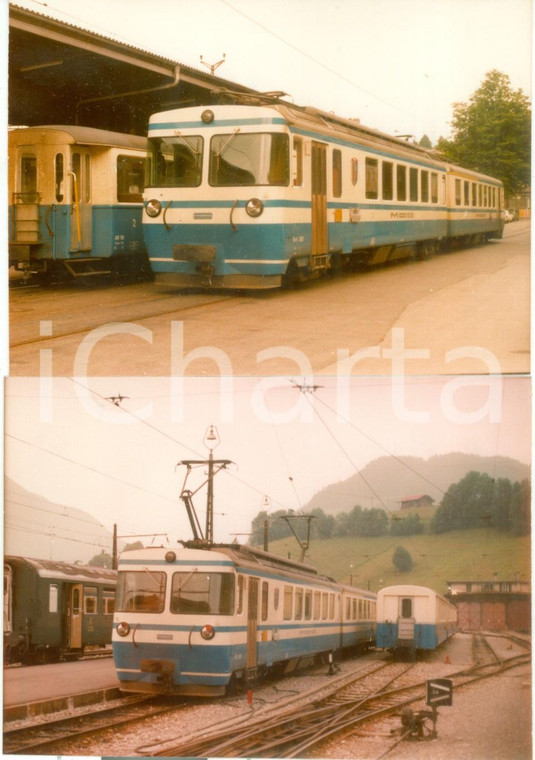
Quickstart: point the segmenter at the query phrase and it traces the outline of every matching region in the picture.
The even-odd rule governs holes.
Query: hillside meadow
[[[441,594],[447,591],[447,581],[460,580],[514,580],[516,576],[523,581],[530,581],[530,536],[514,536],[488,528],[482,528],[438,534],[426,533],[414,536],[339,537],[322,540],[312,540],[304,562],[313,566],[321,573],[332,577],[336,580],[376,591],[383,586],[400,583],[405,583],[429,586]],[[278,554],[300,559],[300,548],[295,538],[287,538],[271,543],[269,550]],[[398,573],[392,562],[392,557],[397,546],[403,546],[411,555],[414,567],[406,573]]]

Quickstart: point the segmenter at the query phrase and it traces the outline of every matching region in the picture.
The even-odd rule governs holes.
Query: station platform
[[[10,668],[3,670],[3,695],[4,721],[18,720],[41,711],[50,712],[89,703],[92,698],[97,701],[113,698],[119,687],[112,658],[107,658],[74,662]],[[48,703],[50,709],[45,708]]]

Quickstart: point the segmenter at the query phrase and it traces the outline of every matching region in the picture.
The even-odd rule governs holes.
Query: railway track
[[[334,737],[348,736],[362,729],[362,725],[392,713],[399,713],[410,704],[423,701],[426,681],[411,681],[411,672],[415,665],[401,667],[399,663],[386,662],[369,672],[360,673],[349,683],[334,682],[329,692],[319,698],[316,691],[300,697],[281,708],[272,708],[255,720],[247,721],[247,726],[234,721],[212,727],[185,740],[168,741],[135,748],[138,754],[151,756],[228,757],[303,757],[313,748]],[[483,644],[477,644],[479,658],[472,667],[448,675],[456,689],[501,673],[505,670],[530,662],[530,654],[517,655],[503,661]]]
[[[176,700],[170,702],[164,698],[157,698],[145,696],[128,696],[107,707],[97,706],[89,711],[85,711],[76,715],[49,720],[45,723],[40,723],[18,728],[4,728],[3,736],[4,740],[3,749],[4,754],[55,754],[54,749],[70,740],[92,736],[110,728],[127,725],[145,718],[150,718],[171,710],[176,710],[179,705]]]

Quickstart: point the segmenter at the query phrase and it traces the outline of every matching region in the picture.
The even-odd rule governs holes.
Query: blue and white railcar
[[[414,585],[394,585],[379,590],[377,597],[377,647],[392,650],[397,653],[409,652],[414,653],[420,650],[434,650],[454,634],[457,628],[457,608],[443,597],[431,589]]]
[[[317,109],[298,107],[279,100],[268,104],[195,106],[154,114],[150,119],[148,135],[149,167],[145,191],[144,230],[151,266],[158,282],[186,286],[245,288],[277,288],[285,280],[304,280],[329,271],[414,257],[425,258],[453,237],[471,243],[503,236],[503,191],[500,181],[448,166],[429,151]]]
[[[113,638],[114,659],[121,689],[126,691],[210,696],[223,694],[229,685],[258,676],[270,670],[292,668],[299,661],[323,653],[358,647],[365,648],[375,641],[375,594],[335,583],[304,564],[246,546],[214,544],[209,548],[154,548],[123,553],[119,561],[117,599]]]
[[[146,276],[150,271],[142,233],[142,206],[146,153],[146,138],[80,126],[39,126],[9,130],[9,263],[15,273],[23,275],[37,274],[44,278],[62,274],[72,277],[114,272],[126,272]]]

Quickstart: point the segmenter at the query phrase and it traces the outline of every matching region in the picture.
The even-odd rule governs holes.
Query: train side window
[[[274,610],[277,611],[279,607],[280,595],[280,590],[277,586],[274,590],[273,598],[273,602]]]
[[[58,203],[62,202],[64,198],[64,157],[62,153],[57,153],[55,159],[55,198]]]
[[[98,600],[96,587],[85,587],[84,590],[83,606],[84,614],[97,614],[97,602]]]
[[[115,601],[115,596],[114,592],[103,590],[103,615],[111,615],[114,613]]]
[[[321,615],[321,594],[319,591],[315,591],[313,597],[314,604],[313,609],[313,617],[315,620],[319,620]]]
[[[84,170],[82,192],[82,201],[88,203],[91,199],[91,156],[88,154],[86,154],[84,160]]]
[[[365,163],[366,187],[365,195],[367,199],[378,199],[378,160],[376,159],[366,158]]]
[[[303,617],[303,589],[296,589],[295,596],[295,619],[300,621]]]
[[[396,171],[397,189],[397,201],[405,201],[407,196],[406,169],[406,167],[402,165],[397,165]]]
[[[429,202],[429,171],[421,171],[421,200],[424,204]]]
[[[466,206],[470,206],[469,182],[468,181],[464,181],[464,205]]]
[[[459,206],[460,204],[461,206],[461,182],[458,178],[455,181],[455,204]]]
[[[357,601],[358,600],[354,599],[352,601],[352,618],[353,620],[357,620]]]
[[[289,586],[284,586],[283,620],[291,620],[293,615],[293,587]]]
[[[436,204],[438,201],[438,173],[431,173],[431,202]]]
[[[477,206],[477,185],[476,183],[472,183],[472,206]]]
[[[58,605],[59,589],[57,584],[50,584],[49,589],[49,613],[58,613]]]
[[[418,170],[415,168],[410,168],[409,173],[409,185],[410,201],[414,202],[418,202]]]
[[[312,591],[306,591],[305,594],[305,607],[304,605],[305,620],[310,620],[312,617]]]
[[[37,160],[35,155],[31,154],[22,154],[21,159],[20,168],[21,172],[20,177],[20,191],[23,196],[24,203],[37,203]]]
[[[336,598],[334,594],[330,594],[329,597],[329,619],[334,621],[335,617],[335,598]]]
[[[117,172],[117,198],[118,202],[141,203],[144,185],[145,163],[145,159],[134,156],[118,155],[116,164]]]
[[[302,186],[303,182],[303,140],[299,137],[294,137],[293,140],[294,167],[293,186]]]
[[[350,620],[351,602],[350,598],[346,598],[345,618],[346,620]]]
[[[382,163],[382,196],[383,200],[393,200],[393,163],[384,161]]]
[[[482,185],[480,184],[478,184],[478,206],[481,207],[482,207],[483,203],[482,202]]]
[[[359,166],[357,158],[352,158],[351,163],[351,181],[354,187],[358,182],[358,166]]]
[[[401,618],[412,618],[412,599],[408,598],[401,598]]]
[[[322,612],[321,614],[322,620],[327,620],[328,616],[329,606],[329,598],[327,593],[323,593],[322,596]]]
[[[342,155],[340,149],[333,149],[332,154],[332,165],[333,197],[341,197],[342,193]]]
[[[266,621],[268,617],[269,590],[268,583],[267,581],[262,582],[261,599],[261,620]]]
[[[237,575],[237,614],[243,614],[244,587],[244,575]]]

